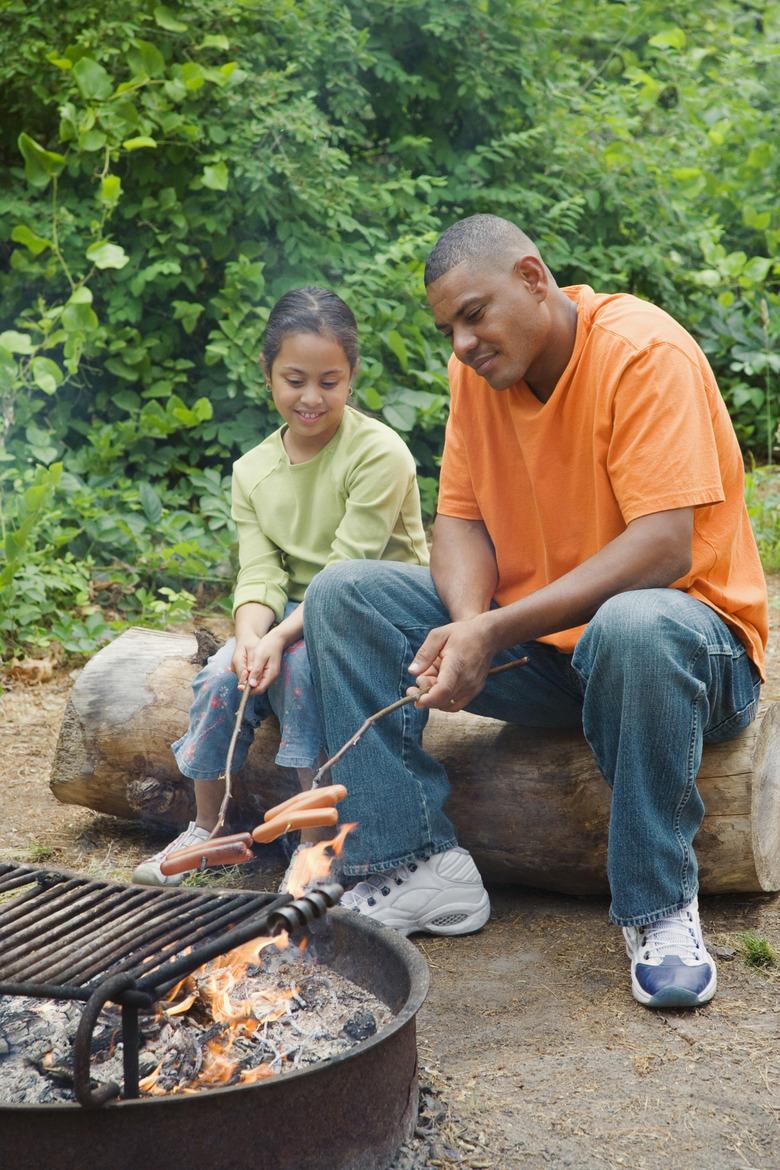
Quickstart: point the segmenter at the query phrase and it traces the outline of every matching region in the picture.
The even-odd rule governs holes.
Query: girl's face
[[[327,444],[338,430],[351,389],[352,371],[343,348],[332,336],[301,332],[286,335],[271,368],[265,371],[271,386],[274,404],[287,426],[283,441],[288,454],[294,462],[311,458]]]

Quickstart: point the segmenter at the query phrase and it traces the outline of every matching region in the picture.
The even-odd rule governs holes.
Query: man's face
[[[534,367],[542,355],[550,333],[550,316],[546,302],[548,288],[545,268],[537,258],[527,257],[514,263],[497,261],[478,264],[465,262],[455,267],[428,287],[427,296],[439,331],[451,339],[453,351],[460,361],[469,366],[496,390],[502,390],[527,377],[532,384]]]

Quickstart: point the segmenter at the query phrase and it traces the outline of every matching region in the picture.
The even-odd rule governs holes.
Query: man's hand
[[[495,650],[489,631],[489,614],[482,614],[476,617],[452,623],[432,630],[418,650],[409,672],[417,678],[417,687],[423,692],[417,706],[453,711],[461,710],[483,689]]]
[[[248,685],[253,693],[264,693],[280,674],[282,656],[286,644],[277,627],[260,638],[250,638],[239,640],[230,666],[238,678],[238,686],[241,691]]]

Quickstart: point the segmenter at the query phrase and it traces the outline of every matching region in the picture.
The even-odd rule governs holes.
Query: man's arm
[[[485,612],[489,608],[497,586],[498,574],[494,548],[483,522],[437,515],[434,526],[431,554],[431,572],[436,589],[453,621],[463,620]]]
[[[462,619],[432,631],[419,649],[409,670],[430,687],[419,705],[454,710],[462,708],[482,689],[493,657],[501,649],[586,623],[604,602],[618,593],[641,588],[666,587],[690,571],[693,524],[693,508],[682,508],[639,517],[595,555],[559,579],[512,604]],[[463,564],[458,571],[467,576],[468,566]],[[483,572],[478,561],[477,574]]]

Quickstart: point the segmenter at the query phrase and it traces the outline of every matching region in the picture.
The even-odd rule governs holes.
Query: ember
[[[392,1012],[379,999],[329,968],[320,966],[310,952],[287,945],[286,935],[256,940],[221,956],[178,983],[154,1012],[140,1017],[141,1050],[139,1064],[141,1094],[156,1096],[250,1083],[303,1068],[341,1054],[372,1035],[392,1019]],[[0,1003],[0,1099],[10,1103],[73,1101],[72,1041],[81,1012],[80,1004],[15,997]],[[122,1030],[120,1009],[107,1006],[93,1035],[92,1065],[101,1079],[122,1079]]]

